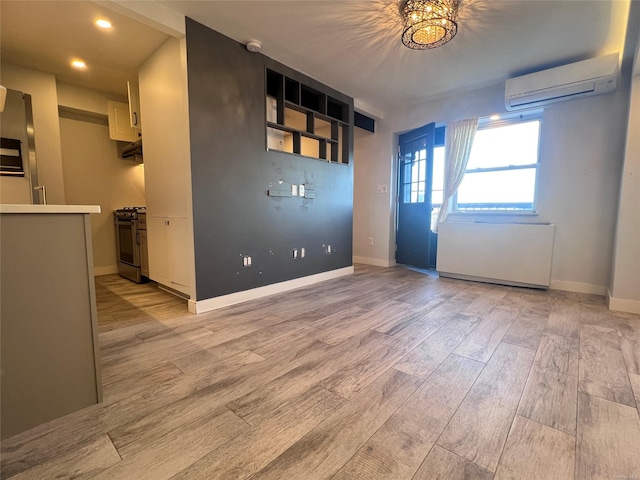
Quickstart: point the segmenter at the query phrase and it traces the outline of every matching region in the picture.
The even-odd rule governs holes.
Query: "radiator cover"
[[[550,284],[553,246],[556,225],[550,224],[456,222],[446,222],[439,225],[437,262],[435,267],[441,276],[501,284],[539,288],[548,288]]]

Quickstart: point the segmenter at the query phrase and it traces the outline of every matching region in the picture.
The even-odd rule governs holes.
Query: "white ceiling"
[[[137,78],[137,67],[167,39],[167,35],[96,3],[85,1],[14,1],[0,0],[0,59],[4,62],[23,66],[55,74],[57,79],[73,84],[126,95],[127,90],[126,81]],[[99,18],[108,18],[114,24],[111,31],[100,30],[92,23]],[[82,58],[89,68],[80,72],[71,68],[70,63],[73,58]]]
[[[400,43],[401,24],[397,12],[397,0],[299,0],[277,1],[264,0],[202,1],[159,1],[168,8],[186,15],[240,42],[257,39],[263,43],[263,53],[351,96],[370,113],[381,115],[393,107],[450,93],[502,82],[508,77],[623,50],[630,0],[563,0],[559,1],[523,0],[465,0],[460,7],[458,34],[451,42],[435,50],[411,51]],[[62,80],[108,91],[124,92],[123,81],[135,74],[135,69],[167,36],[103,7],[110,2],[66,1],[30,2],[1,0],[1,60],[53,72]],[[96,30],[90,22],[101,10],[114,21],[115,29],[108,37]],[[73,54],[85,56],[90,69],[82,74],[69,70],[68,60]]]

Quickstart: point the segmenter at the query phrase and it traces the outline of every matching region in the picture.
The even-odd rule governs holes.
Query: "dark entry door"
[[[432,123],[408,133],[401,135],[399,139],[400,147],[398,166],[398,176],[399,180],[396,241],[396,262],[421,268],[430,269],[435,268],[435,235],[431,231],[432,200],[431,199],[435,124]]]

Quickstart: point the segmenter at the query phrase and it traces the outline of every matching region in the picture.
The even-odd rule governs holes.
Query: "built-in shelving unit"
[[[350,133],[349,108],[347,104],[328,95],[272,70],[266,69],[266,120],[267,150],[274,150],[316,158],[335,163],[349,164],[349,137]]]

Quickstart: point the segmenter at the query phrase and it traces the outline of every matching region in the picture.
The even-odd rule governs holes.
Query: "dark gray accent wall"
[[[353,155],[353,133],[349,137],[349,164],[345,165],[279,152],[266,150],[266,115],[265,86],[266,68],[276,71],[349,104],[349,124],[353,132],[353,99],[321,84],[261,54],[248,52],[243,45],[187,18],[187,54],[196,286],[197,301],[345,267],[352,265]],[[284,188],[290,183],[312,185],[316,198],[268,196],[268,190]],[[305,248],[305,258],[293,259],[292,250]],[[252,257],[252,266],[244,267],[242,258],[245,254]],[[326,253],[326,245],[332,245],[332,253]]]

